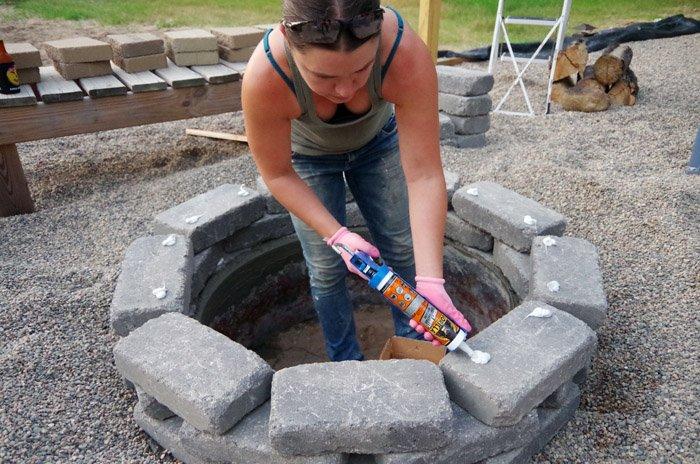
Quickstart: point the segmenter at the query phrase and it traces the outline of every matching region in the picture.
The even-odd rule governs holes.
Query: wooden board
[[[420,0],[419,7],[419,23],[418,30],[421,38],[426,44],[435,63],[437,59],[439,28],[440,18],[441,0]]]
[[[4,94],[0,93],[0,108],[4,107],[23,106],[27,106],[36,105],[37,101],[31,86],[26,84],[20,86],[20,92],[16,94]]]
[[[179,88],[205,85],[206,82],[204,78],[199,74],[186,67],[182,67],[175,65],[172,61],[168,59],[168,66],[169,67],[155,70],[155,74],[160,77],[172,87],[175,88]]]
[[[242,76],[244,75],[246,66],[247,66],[247,62],[231,62],[221,59],[220,58],[220,63],[236,71]]]
[[[37,84],[37,90],[41,98],[42,102],[47,103],[65,102],[70,101],[83,100],[84,94],[78,85],[73,81],[65,80],[52,66],[43,66],[39,68],[41,77],[41,81]]]
[[[215,65],[201,65],[191,66],[191,70],[192,70],[201,75],[211,84],[218,84],[235,81],[241,78],[240,74],[232,69],[222,64],[217,64]]]
[[[96,98],[121,95],[125,95],[127,93],[127,89],[114,75],[107,75],[105,76],[101,76],[86,78],[82,78],[78,81],[80,85],[90,98]]]
[[[34,206],[15,144],[8,144],[6,145],[0,145],[0,217],[5,217],[17,214],[22,214],[34,212]]]
[[[116,77],[127,87],[134,93],[142,92],[162,90],[166,89],[169,86],[163,80],[150,71],[146,71],[135,73],[128,73],[113,63],[112,64],[112,69]]]

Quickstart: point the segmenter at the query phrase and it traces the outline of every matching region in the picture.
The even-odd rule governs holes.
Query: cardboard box
[[[417,340],[398,336],[393,336],[386,341],[379,358],[380,360],[397,359],[414,359],[427,360],[432,362],[437,365],[445,355],[447,350],[444,346],[434,346],[431,342]]]

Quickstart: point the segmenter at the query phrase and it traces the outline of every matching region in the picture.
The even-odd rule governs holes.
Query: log
[[[585,44],[579,41],[573,44],[564,50],[560,51],[557,56],[556,66],[555,70],[554,81],[558,81],[574,74],[583,74],[588,58],[588,52]]]
[[[604,50],[602,55],[598,58],[594,64],[594,71],[596,80],[608,88],[617,82],[624,74],[629,67],[632,57],[632,50],[628,45],[612,44]]]
[[[593,88],[583,88],[573,87],[566,90],[561,97],[560,102],[562,108],[568,111],[594,112],[607,110],[610,105],[610,101],[608,96],[604,91]]]
[[[628,68],[622,78],[616,82],[608,92],[609,98],[612,105],[620,105],[631,106],[636,103],[636,96],[638,92],[638,85],[636,76],[632,70]]]
[[[599,90],[605,93],[605,87],[599,82],[595,78],[593,66],[586,66],[582,73],[582,77],[576,85],[577,88],[582,89],[587,89],[589,88]]]
[[[573,80],[569,77],[557,81],[552,84],[551,101],[561,103],[561,98],[570,88],[574,86]]]

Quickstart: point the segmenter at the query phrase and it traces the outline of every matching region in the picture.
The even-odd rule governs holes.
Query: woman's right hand
[[[346,245],[349,249],[354,251],[359,250],[364,252],[373,258],[376,258],[380,256],[379,250],[373,245],[368,242],[359,235],[348,230],[347,227],[341,227],[338,231],[334,233],[332,237],[326,239],[326,243],[330,246],[337,245]],[[357,269],[350,261],[350,255],[344,249],[341,255],[349,271],[354,273],[366,280],[369,279]]]

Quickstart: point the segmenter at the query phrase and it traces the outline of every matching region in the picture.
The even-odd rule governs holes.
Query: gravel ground
[[[577,415],[537,458],[536,462],[693,462],[700,454],[698,443],[698,256],[699,178],[683,174],[700,120],[698,60],[685,60],[679,50],[698,50],[698,36],[631,44],[635,53],[633,64],[641,89],[637,105],[597,114],[560,113],[532,118],[493,116],[488,147],[477,150],[444,149],[444,164],[468,181],[493,180],[566,214],[571,220],[567,234],[586,238],[598,246],[610,308],[609,317],[599,333],[600,347]],[[253,185],[255,169],[244,145],[183,137],[185,126],[242,131],[240,114],[226,115],[18,145],[38,211],[34,214],[0,219],[0,462],[122,462],[137,463],[170,462],[172,457],[153,446],[131,419],[135,396],[123,386],[114,368],[111,350],[117,339],[108,330],[108,308],[123,254],[130,241],[151,231],[150,222],[156,213],[227,181]],[[498,79],[494,97],[504,93],[507,73]]]

